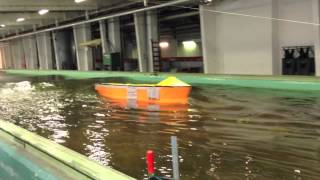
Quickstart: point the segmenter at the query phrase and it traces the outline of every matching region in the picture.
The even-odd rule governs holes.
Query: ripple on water
[[[189,106],[185,110],[173,111],[154,111],[121,107],[97,97],[92,87],[95,81],[75,80],[62,80],[57,81],[33,81],[0,85],[0,115],[4,120],[8,120],[77,151],[105,165],[111,166],[139,179],[147,179],[147,173],[145,167],[145,151],[151,149],[155,151],[157,171],[159,175],[170,177],[172,173],[170,150],[170,135],[178,135],[179,151],[179,157],[182,179],[257,179],[261,180],[274,179],[318,179],[320,175],[320,161],[319,148],[320,123],[319,119],[320,94],[305,94],[301,92],[287,92],[229,87],[198,87],[193,91]]]

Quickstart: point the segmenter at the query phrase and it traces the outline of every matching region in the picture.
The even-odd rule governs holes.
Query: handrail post
[[[173,179],[176,180],[180,180],[179,164],[178,149],[177,137],[175,136],[171,136],[171,140],[172,156],[172,161],[173,175]]]

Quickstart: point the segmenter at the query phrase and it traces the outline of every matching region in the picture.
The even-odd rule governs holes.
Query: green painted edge
[[[67,165],[80,172],[90,178],[100,180],[104,179],[121,180],[134,180],[134,178],[128,176],[116,170],[103,166],[81,154],[71,150],[63,146],[35,134],[13,124],[12,123],[0,120],[0,130],[9,134],[17,138],[34,147],[40,151],[57,160],[61,162],[62,164]]]
[[[19,157],[17,159],[18,154],[12,147],[8,146],[3,142],[2,143],[3,139],[1,139],[0,144],[1,150],[2,151],[8,155],[9,157],[14,159],[27,169],[28,169],[31,171],[37,170],[37,177],[41,178],[39,179],[53,180],[57,180],[57,178],[52,174],[42,169],[36,164],[32,162],[30,162],[30,160],[23,156],[22,157],[19,153]],[[0,135],[1,137],[2,138],[4,137]],[[3,158],[2,161],[3,163]]]
[[[158,82],[169,76],[175,76],[189,84],[194,85],[228,85],[244,87],[261,88],[291,90],[314,91],[320,90],[320,78],[316,77],[300,76],[272,76],[228,75],[205,74],[183,73],[157,73],[156,75],[151,73],[127,72],[103,71],[67,71],[45,70],[2,70],[8,74],[27,76],[51,76],[49,75],[63,76],[67,78],[76,79],[102,78],[115,77],[120,77],[127,78],[129,81],[132,80],[154,83]]]

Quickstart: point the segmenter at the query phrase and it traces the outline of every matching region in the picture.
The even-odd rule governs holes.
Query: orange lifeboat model
[[[191,91],[191,86],[188,84],[180,80],[175,77],[169,77],[157,84],[126,84],[114,83],[96,84],[95,89],[98,93],[100,95],[108,99],[115,100],[127,100],[130,104],[130,101],[134,103],[143,102],[154,104],[187,104],[189,95]]]

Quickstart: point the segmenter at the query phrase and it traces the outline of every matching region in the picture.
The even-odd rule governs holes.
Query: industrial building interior
[[[320,179],[320,138],[320,0],[0,0],[0,180],[23,179],[67,180],[71,179],[152,180],[223,180],[249,180]]]
[[[1,47],[1,68],[5,69],[76,70],[102,70],[152,72],[189,72],[219,74],[287,75],[317,75],[317,49],[319,45],[318,31],[319,11],[317,1],[309,0],[304,1],[294,0],[198,0],[161,1],[157,0],[124,0],[120,1],[106,0],[60,0],[52,1],[14,0],[14,1],[0,1],[1,23],[0,35]]]
[[[169,2],[157,1],[144,2],[140,0],[130,1],[97,1],[93,0],[83,1],[64,0],[52,1],[24,1],[1,1],[1,27],[0,32],[2,39],[1,51],[2,67],[8,69],[35,69],[46,70],[50,69],[63,70],[102,70],[125,71],[148,71],[152,72],[155,67],[157,71],[168,72],[203,72],[199,11],[192,8],[198,8],[198,2],[187,2],[181,5],[186,5],[191,8],[184,8],[174,5],[163,8],[151,8],[154,10],[147,12],[129,13],[122,16],[116,14],[123,12],[128,12],[147,7],[160,6]],[[146,23],[150,23],[154,31],[148,39],[153,41],[152,55],[146,51],[150,43],[146,41],[146,37],[137,37],[136,34],[147,34]],[[138,58],[149,67],[139,67]],[[77,21],[81,25],[71,25]],[[104,18],[112,15],[117,15],[112,18]],[[91,23],[82,24],[86,21],[90,21]],[[151,63],[159,63],[158,65],[151,65]],[[147,20],[147,16],[154,19]],[[103,20],[98,21],[99,17]]]

